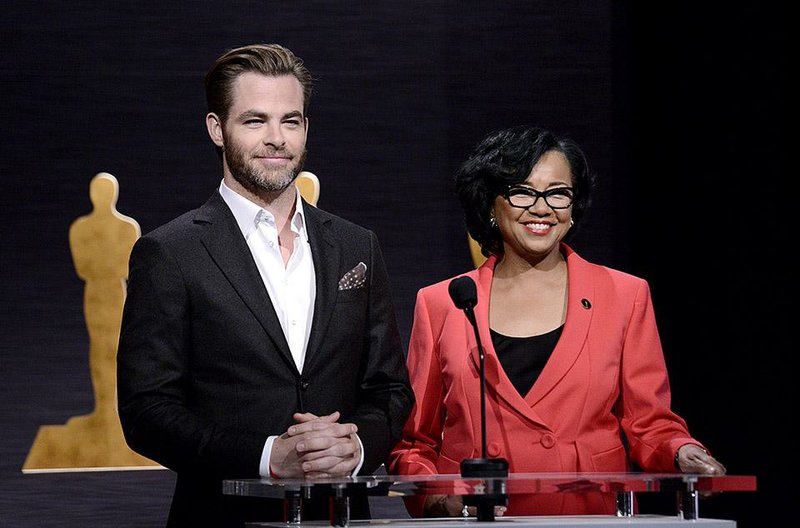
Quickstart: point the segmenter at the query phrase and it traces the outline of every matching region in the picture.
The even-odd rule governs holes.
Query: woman
[[[624,472],[634,464],[644,471],[725,474],[725,470],[688,431],[685,421],[671,411],[669,382],[647,282],[639,278],[586,261],[561,241],[582,218],[590,202],[591,177],[583,152],[574,142],[535,127],[518,127],[491,134],[482,141],[457,174],[456,189],[464,211],[468,231],[488,258],[481,267],[466,274],[477,283],[478,301],[474,309],[485,353],[487,458],[506,458],[511,473],[548,472]],[[449,298],[449,279],[418,291],[407,362],[417,402],[390,459],[390,473],[411,475],[459,474],[462,459],[481,457],[479,358],[473,330],[464,314]],[[508,496],[508,515],[599,514],[615,512],[614,496],[597,492]],[[407,498],[406,505],[412,517],[462,515],[462,500],[457,495]]]

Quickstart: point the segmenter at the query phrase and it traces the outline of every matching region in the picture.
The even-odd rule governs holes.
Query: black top
[[[553,351],[563,330],[563,324],[561,326],[549,332],[540,335],[524,337],[511,337],[500,334],[490,328],[490,335],[497,355],[504,370],[518,392],[524,397],[529,391],[537,379]]]

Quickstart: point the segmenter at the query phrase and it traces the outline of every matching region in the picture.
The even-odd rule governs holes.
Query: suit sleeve
[[[365,333],[366,363],[360,385],[358,404],[353,421],[358,426],[359,434],[365,449],[361,474],[372,473],[386,461],[392,448],[400,438],[403,426],[414,402],[414,395],[411,389],[405,364],[403,350],[393,306],[387,273],[377,238],[370,232],[371,263],[368,325]]]
[[[621,423],[628,440],[632,458],[643,470],[655,472],[674,472],[674,454],[680,446],[687,443],[702,445],[690,436],[685,421],[671,410],[671,395],[667,369],[657,329],[649,287],[645,281],[640,282],[624,343],[621,378],[621,404],[618,410],[621,414]]]
[[[392,451],[390,459],[389,473],[404,475],[426,475],[437,474],[437,461],[441,446],[444,415],[444,388],[432,324],[423,290],[418,293],[416,303],[407,361],[410,378],[416,397],[416,402],[403,430],[402,438]],[[425,496],[406,497],[405,502],[410,514],[415,517],[421,516]]]
[[[122,322],[117,362],[119,413],[126,440],[132,449],[175,471],[198,471],[207,476],[232,477],[257,477],[260,458],[266,436],[223,427],[202,417],[191,409],[192,395],[189,389],[191,304],[180,265],[161,242],[153,238],[143,237],[138,240],[131,253],[128,289]]]

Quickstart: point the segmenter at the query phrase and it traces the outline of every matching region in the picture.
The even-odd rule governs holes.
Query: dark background
[[[205,201],[221,179],[220,164],[205,131],[202,76],[225,48],[261,41],[283,43],[304,59],[317,80],[310,113],[309,159],[306,168],[321,178],[320,206],[375,230],[382,242],[404,340],[409,335],[415,290],[472,266],[458,205],[451,192],[451,176],[476,142],[489,131],[519,124],[537,124],[571,136],[583,146],[600,181],[593,207],[573,246],[586,258],[645,277],[651,284],[673,388],[674,407],[733,474],[758,476],[758,492],[725,494],[701,501],[701,516],[738,520],[740,527],[766,526],[790,518],[791,476],[797,468],[796,447],[789,434],[794,346],[789,346],[789,329],[797,313],[788,267],[793,258],[785,137],[787,12],[782,3],[626,2],[603,1],[459,2],[429,1],[322,2],[213,1],[197,2],[30,2],[11,0],[0,11],[0,77],[2,118],[0,205],[0,517],[1,526],[161,526],[165,518],[174,480],[168,470],[22,475],[21,468],[39,425],[62,423],[93,408],[82,303],[83,284],[73,269],[67,237],[70,222],[91,211],[87,185],[96,172],[109,171],[120,183],[119,212],[137,219],[144,233]],[[378,516],[405,516],[399,501],[375,501]],[[662,497],[646,496],[642,504],[654,512],[675,510]]]

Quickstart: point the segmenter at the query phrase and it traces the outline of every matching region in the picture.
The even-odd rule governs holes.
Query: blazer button
[[[304,391],[308,389],[309,385],[309,382],[307,381],[300,381],[300,389]]]
[[[497,457],[500,455],[501,451],[500,446],[495,442],[489,442],[487,446],[487,454],[491,457]]]
[[[540,442],[542,446],[548,449],[552,448],[556,442],[555,436],[550,433],[546,433],[541,436]]]

